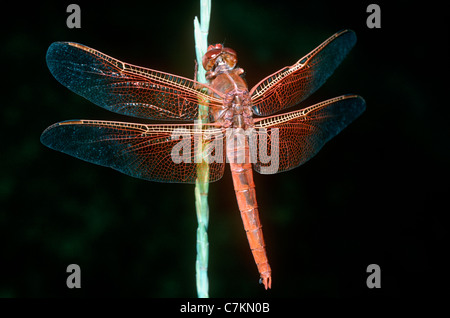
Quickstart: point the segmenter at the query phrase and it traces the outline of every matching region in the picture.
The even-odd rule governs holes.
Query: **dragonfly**
[[[84,45],[72,42],[55,42],[49,47],[46,58],[50,72],[61,84],[104,109],[140,119],[170,121],[160,124],[83,119],[63,121],[50,126],[41,134],[41,142],[50,148],[92,163],[112,168],[130,176],[151,181],[175,183],[195,183],[199,158],[197,153],[199,140],[205,145],[202,159],[209,164],[209,182],[217,181],[223,176],[226,164],[230,166],[236,198],[250,247],[262,282],[266,289],[271,288],[272,272],[267,255],[256,197],[253,170],[262,174],[275,174],[298,167],[310,159],[331,139],[365,111],[365,100],[358,95],[347,94],[290,112],[280,112],[300,103],[317,90],[331,75],[356,43],[356,34],[350,30],[342,30],[333,35],[294,64],[283,68],[263,79],[249,90],[243,76],[244,70],[237,66],[237,52],[220,44],[210,45],[202,60],[208,83],[126,63]],[[208,107],[208,123],[197,124],[200,103]],[[269,150],[271,158],[268,162]]]

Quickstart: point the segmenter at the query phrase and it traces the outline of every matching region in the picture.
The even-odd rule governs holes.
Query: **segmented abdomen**
[[[256,198],[255,185],[253,179],[252,165],[249,158],[248,138],[242,138],[242,142],[231,145],[227,143],[227,156],[232,174],[234,187],[239,208],[251,250],[263,283],[266,289],[271,287],[271,269],[267,258],[261,223],[260,221]]]

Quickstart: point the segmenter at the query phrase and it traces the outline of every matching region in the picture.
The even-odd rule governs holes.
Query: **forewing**
[[[192,120],[197,119],[199,99],[203,101],[208,100],[211,107],[220,106],[220,99],[207,95],[214,90],[205,85],[186,78],[125,63],[86,46],[77,43],[67,42],[55,42],[49,48],[47,54],[47,64],[54,77],[62,84],[74,92],[82,96],[103,108],[118,113],[139,118],[163,120]],[[220,93],[214,91],[219,97]]]
[[[356,36],[354,32],[350,30],[344,30],[335,34],[328,39],[311,52],[302,58],[293,65],[282,69],[259,82],[250,92],[251,97],[255,114],[261,116],[266,116],[295,105],[305,99],[317,90],[331,75],[351,49],[356,42]]]

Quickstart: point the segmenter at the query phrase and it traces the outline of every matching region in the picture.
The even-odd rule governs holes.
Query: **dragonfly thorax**
[[[223,107],[214,109],[211,109],[211,114],[215,122],[217,122],[225,128],[239,128],[246,129],[254,126],[252,117],[253,112],[250,106],[251,102],[247,85],[245,81],[242,77],[244,70],[236,67],[237,59],[236,52],[232,49],[223,47],[220,43],[215,45],[210,45],[207,52],[203,57],[203,67],[207,70],[206,77],[214,91],[222,92],[222,95],[215,95],[223,97]]]
[[[225,106],[221,111],[212,114],[217,122],[221,123],[223,128],[238,128],[247,129],[253,127],[253,112],[251,108],[250,100],[248,97],[248,91],[240,92],[239,91],[234,94],[227,97],[224,102]]]

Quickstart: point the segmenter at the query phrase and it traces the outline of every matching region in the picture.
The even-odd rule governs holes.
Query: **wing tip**
[[[341,96],[345,99],[355,99],[355,101],[354,105],[356,110],[357,110],[355,118],[359,117],[366,109],[366,103],[365,99],[361,96],[356,94],[346,94]]]
[[[50,144],[47,139],[52,131],[56,128],[65,125],[69,125],[76,124],[74,125],[83,124],[83,120],[65,120],[67,121],[63,121],[55,123],[47,127],[42,133],[40,137],[40,142],[46,146],[52,148],[50,145]]]
[[[349,36],[354,37],[355,37],[356,40],[356,32],[354,30],[350,29],[343,29],[339,30],[336,34],[336,36],[340,36],[346,34]]]
[[[67,54],[67,51],[63,52],[62,51],[64,48],[69,47],[77,48],[86,51],[89,49],[87,46],[74,42],[62,41],[58,41],[51,43],[47,50],[46,55],[46,61],[48,66],[52,65],[54,60],[59,60],[62,58],[60,57],[62,53]]]
[[[355,43],[356,45],[357,39],[356,32],[351,29],[343,29],[337,33],[338,37],[341,36],[345,36],[349,39],[347,40],[348,44],[348,50],[349,50],[354,47]]]

